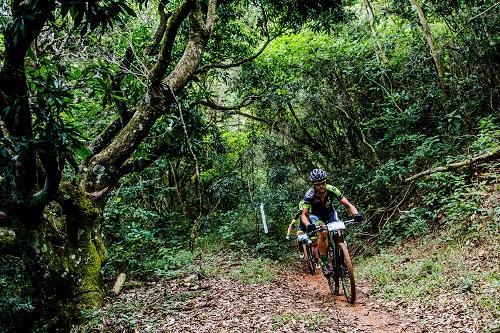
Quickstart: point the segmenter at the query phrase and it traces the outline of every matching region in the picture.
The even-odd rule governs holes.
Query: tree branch
[[[194,75],[199,64],[204,50],[211,35],[216,14],[216,10],[217,0],[210,0],[207,12],[207,17],[205,22],[203,21],[199,2],[195,0],[195,6],[190,15],[189,19],[191,26],[188,43],[182,56],[170,75],[162,81],[163,87],[167,94],[171,92],[175,95],[179,90],[185,86],[189,78]]]
[[[438,172],[445,172],[459,169],[470,165],[475,163],[484,162],[500,158],[500,149],[497,148],[486,154],[480,155],[468,160],[450,164],[445,166],[438,167],[429,169],[407,178],[404,181],[404,183],[408,183],[413,181],[419,178]]]
[[[273,37],[267,37],[267,39],[263,46],[253,55],[245,59],[243,59],[234,63],[222,64],[209,64],[202,66],[198,69],[197,68],[196,74],[198,74],[206,72],[211,69],[226,69],[238,67],[244,64],[245,63],[255,60],[258,56],[262,54],[272,40],[276,39],[279,35],[277,35]]]
[[[129,174],[142,171],[148,167],[157,160],[160,156],[158,155],[154,155],[152,154],[145,158],[142,158],[128,161],[128,159],[119,170],[118,173],[118,178],[120,178],[128,174]]]
[[[165,12],[165,8],[168,3],[168,0],[160,0],[158,6],[158,13],[160,17],[159,25],[158,25],[157,29],[153,38],[153,42],[146,48],[145,54],[150,55],[154,55],[158,52],[157,49],[161,42],[164,36],[167,27],[167,23],[169,19],[172,14],[171,12]]]
[[[118,132],[110,144],[82,166],[83,172],[80,181],[81,186],[89,192],[94,192],[113,185],[118,178],[116,176],[123,165],[144,139],[158,118],[168,109],[168,105],[174,101],[174,96],[185,87],[188,82],[193,79],[194,71],[198,66],[207,42],[211,34],[211,28],[207,31],[207,25],[202,19],[200,4],[195,0],[186,0],[180,7],[189,7],[189,18],[190,26],[189,39],[183,54],[170,74],[165,78],[161,80],[161,87],[157,86],[155,81],[163,77],[162,69],[166,64],[161,54],[153,73],[149,76],[151,80],[149,84],[148,95],[144,104],[138,105],[128,124]],[[210,0],[207,15],[207,22],[214,21],[216,1]],[[164,48],[170,47],[169,43],[173,42],[168,35],[178,31],[170,27],[165,33]],[[178,24],[182,21],[175,21],[175,12],[169,20],[170,24],[174,23]],[[194,6],[186,6],[190,1],[194,1]],[[163,56],[169,56],[167,52],[163,51]],[[175,34],[170,37],[175,38]]]
[[[113,79],[111,85],[114,94],[123,98],[123,93],[121,89],[121,84],[124,78],[129,70],[134,57],[134,54],[131,47],[128,47],[120,65],[120,69]],[[117,109],[120,119],[122,127],[127,123],[131,116],[128,112],[126,103],[123,100],[119,99],[116,102]]]
[[[187,211],[186,204],[182,197],[182,193],[181,193],[179,184],[178,183],[175,171],[175,170],[179,168],[174,168],[174,167],[170,160],[169,162],[170,170],[174,183],[176,190],[176,192],[177,196],[182,208],[184,216],[187,216]]]
[[[263,46],[253,55],[245,59],[243,59],[234,63],[222,64],[208,64],[201,67],[197,69],[196,74],[203,73],[211,69],[226,69],[238,67],[248,62],[252,61],[262,54],[269,44],[272,41],[282,34],[280,32],[275,35],[276,36],[270,37],[268,26],[268,22],[267,15],[264,8],[261,3],[262,16],[264,21],[264,28],[267,39]]]
[[[196,239],[199,233],[199,230],[201,226],[201,217],[203,204],[202,199],[201,178],[200,173],[200,169],[198,159],[193,149],[188,132],[187,127],[184,120],[182,109],[174,95],[175,101],[179,111],[179,114],[182,125],[187,145],[192,158],[195,164],[195,170],[198,205],[198,213],[197,217],[193,223],[191,233],[189,246],[192,253],[194,250]]]
[[[326,148],[319,142],[310,135],[310,134],[301,123],[297,115],[296,114],[294,109],[290,102],[288,102],[288,107],[294,119],[304,135],[311,143],[308,145],[310,146],[316,150],[323,151],[321,152],[326,151]]]
[[[40,208],[46,205],[48,202],[56,197],[61,179],[64,166],[66,160],[64,156],[60,156],[54,135],[54,133],[51,133],[53,126],[51,125],[47,125],[46,134],[46,140],[45,147],[39,153],[39,158],[43,167],[45,176],[44,187],[37,193],[33,194],[31,202],[32,207],[36,208]]]
[[[176,37],[181,24],[190,14],[196,1],[194,0],[184,0],[177,8],[168,19],[163,36],[163,43],[156,63],[149,74],[149,79],[154,87],[162,80],[171,61],[171,54]]]
[[[127,109],[126,103],[122,101],[117,101],[117,109],[119,116],[91,141],[87,146],[91,152],[90,158],[97,154],[109,144],[115,136],[126,124],[130,119],[134,112]],[[124,96],[121,90],[121,83],[131,66],[134,56],[132,48],[128,47],[120,65],[120,70],[114,77],[112,81],[112,89],[114,93],[120,96]]]
[[[238,110],[249,105],[255,100],[259,98],[260,97],[255,95],[252,95],[245,97],[239,105],[229,106],[220,105],[210,100],[205,100],[199,101],[194,105],[198,104],[209,107],[210,108],[221,111],[225,111]]]
[[[366,139],[364,132],[358,122],[349,115],[347,111],[340,107],[334,104],[333,105],[334,107],[342,112],[346,117],[349,120],[353,123],[357,131],[361,137],[363,143],[368,147],[372,154],[377,164],[380,165],[381,163],[376,152],[374,148]]]

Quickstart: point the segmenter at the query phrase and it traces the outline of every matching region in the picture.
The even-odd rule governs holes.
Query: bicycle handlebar
[[[321,225],[316,228],[316,230],[312,231],[307,233],[308,237],[312,237],[313,236],[319,232],[323,230],[328,230],[327,224]],[[350,219],[352,220],[340,221],[334,221],[329,223],[338,222],[343,222],[346,227],[349,225],[353,224],[357,224],[358,223],[353,220],[355,219]]]

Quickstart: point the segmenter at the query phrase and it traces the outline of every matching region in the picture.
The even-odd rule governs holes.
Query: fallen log
[[[463,161],[450,164],[445,166],[437,167],[429,169],[407,178],[404,181],[404,183],[408,183],[425,176],[438,172],[445,172],[454,170],[462,168],[470,165],[475,163],[484,162],[500,158],[500,149],[496,149],[486,154],[480,155],[468,160]]]

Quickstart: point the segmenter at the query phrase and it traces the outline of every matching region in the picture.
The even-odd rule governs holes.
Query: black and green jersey
[[[321,200],[317,192],[314,187],[311,187],[306,193],[304,197],[304,208],[308,208],[310,214],[313,214],[317,216],[323,221],[328,221],[330,215],[334,210],[333,203],[334,198],[339,201],[343,198],[343,196],[339,189],[327,183],[326,188],[325,199],[324,204]]]

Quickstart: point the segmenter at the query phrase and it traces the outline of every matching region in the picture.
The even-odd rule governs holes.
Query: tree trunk
[[[370,3],[369,0],[364,0],[367,15],[370,25],[371,34],[377,49],[380,56],[381,62],[384,64],[388,62],[388,59],[382,46],[380,42],[377,37],[377,33],[375,27],[375,21],[374,17],[373,8]]]
[[[444,80],[445,76],[445,71],[441,59],[439,55],[432,36],[431,31],[426,18],[423,10],[421,6],[419,5],[418,0],[409,0],[412,5],[417,13],[419,18],[420,24],[423,30],[424,35],[430,50],[431,55],[434,61],[438,78],[439,85],[443,92],[446,92]]]
[[[60,184],[60,194],[54,203],[44,210],[20,210],[9,216],[9,223],[15,234],[17,254],[22,259],[24,270],[28,276],[28,284],[31,290],[33,308],[28,319],[29,327],[22,323],[10,328],[16,330],[30,330],[37,327],[38,323],[45,324],[50,332],[68,332],[80,310],[101,305],[104,299],[100,282],[100,272],[101,266],[106,257],[106,251],[98,228],[101,221],[101,210],[77,187],[67,184]],[[14,312],[13,317],[20,315]]]
[[[14,21],[26,24],[12,24],[5,34],[5,49],[0,77],[0,100],[1,120],[9,133],[6,137],[23,148],[15,155],[7,151],[9,156],[3,157],[5,150],[0,155],[0,166],[4,161],[16,161],[16,163],[5,163],[11,169],[3,168],[9,176],[8,181],[0,182],[0,210],[7,213],[8,221],[0,225],[15,233],[15,256],[23,267],[15,275],[27,275],[26,313],[24,326],[6,323],[11,326],[4,330],[30,331],[40,323],[50,332],[68,332],[77,313],[84,308],[96,307],[103,303],[103,295],[100,283],[100,270],[106,257],[106,251],[100,235],[100,229],[103,223],[102,212],[107,194],[123,175],[134,170],[125,168],[125,163],[140,145],[157,119],[168,110],[169,105],[192,79],[201,59],[215,21],[217,1],[211,0],[202,7],[207,10],[204,16],[199,0],[184,0],[172,14],[166,28],[160,55],[151,72],[148,94],[141,105],[131,106],[129,111],[123,110],[121,121],[126,122],[125,126],[112,127],[91,146],[92,155],[82,166],[78,186],[60,182],[64,163],[64,156],[57,155],[56,142],[50,137],[46,138],[49,143],[47,153],[33,146],[32,112],[30,108],[24,61],[28,49],[48,20],[53,17],[54,1],[13,1]],[[172,65],[170,56],[179,28],[189,16],[189,38],[183,54],[168,76],[166,72]],[[45,179],[45,184],[40,192],[36,176],[38,159],[43,165],[42,175]],[[33,13],[21,9],[28,4],[33,6]],[[4,329],[4,320],[0,320],[0,332]],[[119,89],[119,81],[114,81],[114,89]],[[4,255],[0,252],[0,269]]]

